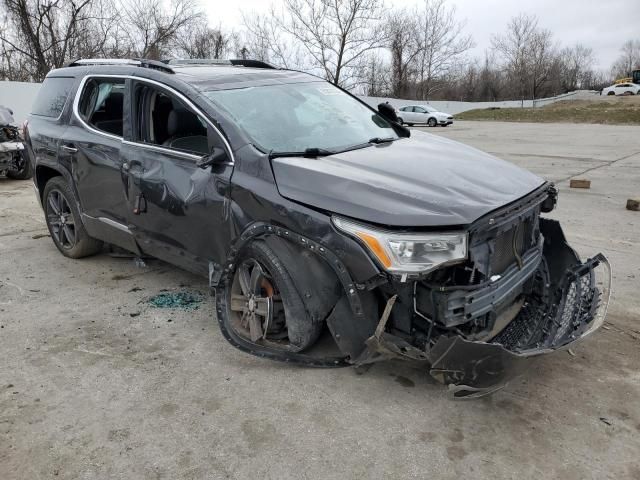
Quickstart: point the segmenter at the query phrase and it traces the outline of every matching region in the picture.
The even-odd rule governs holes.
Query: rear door
[[[210,261],[219,262],[219,252],[225,252],[230,241],[225,215],[229,184],[233,167],[230,148],[220,133],[195,106],[177,91],[141,80],[132,84],[131,136],[123,147],[124,167],[127,172],[127,197],[130,222],[135,237],[142,249],[152,255],[200,274],[207,274]],[[197,162],[212,151],[213,147],[223,149],[229,161],[203,168],[198,167]]]
[[[83,213],[93,218],[100,218],[126,226],[127,220],[127,208],[122,181],[120,152],[122,145],[124,126],[123,112],[127,94],[125,78],[90,76],[83,80],[74,102],[72,118],[63,136],[61,154],[69,157],[73,176]]]

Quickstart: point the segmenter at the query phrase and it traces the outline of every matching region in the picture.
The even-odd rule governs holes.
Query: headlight
[[[338,217],[332,217],[333,224],[340,230],[360,240],[387,271],[395,273],[425,273],[447,264],[456,263],[467,258],[467,232],[427,233],[399,233],[381,230]]]

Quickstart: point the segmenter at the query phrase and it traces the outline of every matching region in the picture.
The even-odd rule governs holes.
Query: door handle
[[[122,170],[124,171],[128,171],[130,170],[130,166],[129,163],[125,162],[122,165]]]
[[[77,153],[78,151],[78,149],[72,146],[63,144],[61,147],[62,149],[63,150],[70,153]]]

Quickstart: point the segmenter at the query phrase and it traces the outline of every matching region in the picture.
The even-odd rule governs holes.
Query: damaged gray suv
[[[566,347],[596,330],[604,322],[610,278],[608,262],[601,254],[582,262],[566,241],[558,222],[541,216],[555,208],[557,189],[532,173],[462,144],[401,126],[392,107],[383,103],[376,111],[352,95],[316,77],[250,60],[212,61],[81,60],[46,76],[25,130],[28,151],[35,168],[35,184],[54,243],[62,254],[75,259],[100,252],[105,242],[139,255],[153,256],[207,277],[216,297],[216,316],[225,338],[238,349],[263,357],[316,367],[360,365],[393,358],[419,362],[458,396],[476,396],[498,390],[534,357]]]

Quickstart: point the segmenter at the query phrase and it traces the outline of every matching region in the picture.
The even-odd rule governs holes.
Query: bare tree
[[[386,96],[392,88],[391,74],[390,68],[388,66],[376,52],[371,52],[364,58],[360,69],[361,73],[361,80],[359,84],[363,93],[368,96]]]
[[[521,98],[529,97],[536,98],[541,86],[547,81],[554,58],[554,46],[552,40],[552,35],[550,31],[538,27],[538,18],[524,13],[512,18],[507,26],[507,31],[502,35],[497,35],[492,38],[492,44],[495,50],[501,54],[507,74],[515,84]]]
[[[595,60],[592,49],[581,44],[577,44],[572,47],[567,47],[561,50],[560,55],[561,66],[562,70],[561,74],[562,76],[561,82],[563,90],[570,91],[579,88],[585,88],[588,82],[588,78],[592,75],[593,67]]]
[[[272,63],[283,68],[292,68],[301,67],[302,60],[299,46],[286,37],[281,28],[278,14],[273,6],[268,15],[263,15],[243,12],[243,22],[245,30],[239,43],[241,46],[237,54],[243,58],[248,57]]]
[[[460,64],[461,58],[474,44],[471,37],[463,33],[465,23],[457,20],[455,7],[448,7],[444,0],[425,0],[422,8],[417,11],[418,26],[417,33],[421,51],[418,60],[418,82],[420,99],[427,99],[438,88],[437,83],[451,72],[452,68]]]
[[[215,28],[209,28],[204,20],[188,29],[184,29],[177,33],[176,42],[180,52],[188,58],[201,59],[218,59],[227,57],[234,46],[235,34],[224,32],[221,27]]]
[[[415,60],[422,51],[415,32],[419,28],[415,19],[415,12],[407,10],[398,10],[390,13],[385,21],[386,35],[388,39],[388,45],[391,55],[391,94],[396,97],[400,98],[407,97],[409,90],[410,78],[415,71]]]
[[[382,0],[284,0],[284,13],[276,16],[279,27],[291,36],[309,55],[313,65],[321,70],[325,78],[336,85],[349,87],[357,76],[357,66],[365,54],[384,45],[384,33],[380,28],[376,28],[382,14]]]
[[[624,43],[621,49],[621,54],[612,66],[612,73],[615,78],[623,78],[630,77],[633,70],[639,68],[640,68],[640,39],[638,40],[629,40]]]
[[[172,0],[167,8],[164,0],[123,0],[122,6],[128,29],[129,38],[136,56],[153,59],[160,59],[169,54],[176,47],[175,40],[180,31],[191,29],[201,21],[203,14],[197,7],[196,0]]]
[[[532,99],[538,98],[540,89],[549,78],[555,57],[554,46],[552,40],[552,35],[550,31],[545,29],[537,29],[531,37],[528,51],[530,68],[530,77],[531,93]]]
[[[92,49],[95,45],[82,44],[79,39],[88,39],[91,35],[90,23],[94,16],[92,9],[92,0],[1,0],[6,16],[5,26],[0,32],[0,38],[4,58],[19,61],[21,70],[20,77],[41,81],[50,69],[60,67],[73,58],[82,55],[84,48]]]

